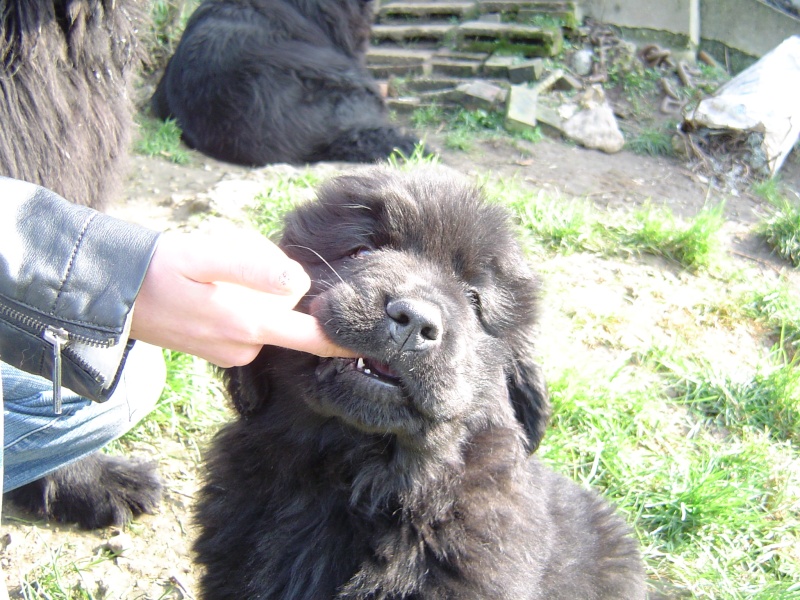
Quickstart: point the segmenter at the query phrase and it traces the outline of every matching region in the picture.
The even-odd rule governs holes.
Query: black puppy
[[[408,173],[376,169],[340,177],[321,188],[318,201],[301,207],[288,217],[281,246],[308,269],[314,284],[300,307],[316,316],[332,340],[359,353],[360,359],[328,359],[268,346],[251,365],[226,371],[227,388],[241,417],[221,430],[211,449],[197,513],[200,533],[195,545],[199,562],[203,565],[202,596],[207,599],[512,600],[632,600],[645,598],[643,570],[637,546],[622,518],[603,499],[542,466],[530,453],[540,444],[550,408],[540,369],[532,361],[532,341],[538,284],[526,265],[503,208],[483,202],[476,188],[439,170]]]
[[[153,97],[154,112],[162,119],[175,117],[187,144],[214,158],[249,166],[280,162],[297,163],[324,161],[373,162],[387,157],[397,148],[407,155],[413,152],[416,140],[400,133],[386,122],[384,101],[363,64],[371,30],[372,2],[361,0],[206,0],[192,15]]]

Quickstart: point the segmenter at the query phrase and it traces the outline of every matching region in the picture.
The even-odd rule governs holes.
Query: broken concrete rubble
[[[765,157],[765,164],[750,164],[756,171],[762,166],[769,176],[775,176],[800,135],[800,36],[792,36],[747,69],[721,87],[711,96],[703,100],[685,121],[683,127],[685,131],[694,132],[700,129],[722,130],[752,140],[752,134],[758,134],[762,153],[750,153],[757,163],[761,162],[760,154]]]

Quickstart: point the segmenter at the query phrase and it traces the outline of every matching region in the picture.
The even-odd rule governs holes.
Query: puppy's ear
[[[527,356],[515,355],[508,379],[509,396],[517,418],[523,426],[527,436],[528,442],[527,449],[531,454],[537,449],[544,435],[551,412],[548,392],[541,368]]]
[[[256,382],[252,376],[250,366],[229,368],[223,371],[223,378],[229,396],[234,407],[239,414],[246,418],[259,411],[261,407],[265,405],[269,396],[269,384],[266,377],[262,377]]]

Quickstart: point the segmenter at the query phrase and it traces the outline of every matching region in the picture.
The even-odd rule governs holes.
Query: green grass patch
[[[176,48],[188,20],[195,8],[200,4],[200,0],[150,0],[150,26],[149,35],[145,35],[145,44],[147,48],[148,68],[155,71],[166,64]]]
[[[651,156],[670,156],[674,155],[674,150],[672,144],[672,134],[668,131],[658,128],[646,128],[625,142],[625,147],[636,154]]]
[[[797,598],[800,591],[795,579],[800,572],[794,549],[800,541],[800,518],[794,508],[800,500],[793,471],[785,469],[798,461],[797,448],[789,442],[782,442],[752,426],[722,436],[720,426],[700,411],[688,408],[682,398],[671,399],[663,382],[646,376],[647,365],[628,365],[613,372],[589,366],[548,374],[555,414],[539,453],[546,462],[573,479],[603,491],[604,495],[627,514],[640,539],[650,578],[663,581],[678,598]]]
[[[417,109],[412,113],[410,119],[413,126],[417,128],[441,128],[445,133],[444,143],[447,148],[466,152],[472,149],[476,140],[503,136],[507,136],[512,139],[519,139],[535,143],[541,141],[544,136],[538,127],[530,131],[516,132],[507,131],[504,126],[504,115],[498,112],[479,109],[469,110],[461,108],[457,109],[447,109],[435,104]]]
[[[262,234],[274,240],[277,238],[283,227],[283,221],[285,214],[298,204],[314,198],[316,187],[322,182],[322,178],[311,170],[301,171],[288,174],[279,174],[275,180],[260,194],[256,198],[256,206],[248,211],[249,216],[254,224]]]
[[[695,270],[711,266],[719,248],[719,232],[723,223],[722,206],[706,207],[690,220],[681,220],[667,207],[657,207],[649,204],[631,213],[616,211],[601,211],[588,201],[572,199],[567,200],[538,191],[526,190],[515,182],[499,182],[486,179],[484,186],[490,198],[509,206],[517,217],[523,232],[528,238],[546,249],[566,253],[581,251],[595,252],[606,255],[633,254],[648,254],[662,257],[689,269]]]
[[[181,130],[173,118],[165,121],[142,116],[139,120],[139,136],[134,145],[135,152],[150,157],[159,156],[177,164],[185,164],[189,162],[190,155],[181,142]]]
[[[800,370],[795,362],[786,362],[780,351],[769,364],[761,366],[752,374],[739,372],[734,374],[721,372],[704,362],[689,361],[676,363],[662,362],[669,383],[676,396],[676,401],[689,407],[702,418],[727,431],[742,434],[747,430],[766,433],[770,438],[780,441],[790,441],[800,446]]]
[[[650,254],[668,259],[690,269],[709,267],[719,244],[718,234],[723,224],[723,205],[703,208],[694,218],[687,222],[678,219],[671,210],[663,207],[656,207],[649,204],[634,212],[630,219],[616,226],[611,223],[602,223],[603,227],[609,237],[616,238],[619,247],[635,253]]]
[[[197,448],[199,438],[203,438],[216,430],[219,424],[229,419],[231,415],[221,382],[209,364],[202,359],[176,351],[164,350],[164,356],[167,369],[167,381],[155,409],[138,425],[117,442],[110,444],[108,448],[117,453],[124,452],[125,447],[132,442],[142,442],[156,444],[158,439],[166,436],[192,448]]]
[[[800,266],[800,202],[790,200],[771,188],[766,188],[762,193],[767,194],[767,199],[771,201],[772,206],[769,214],[762,222],[759,227],[759,231],[773,251],[796,267]]]

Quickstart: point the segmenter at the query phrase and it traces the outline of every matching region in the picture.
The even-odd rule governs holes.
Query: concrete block
[[[465,108],[472,109],[481,109],[490,110],[501,104],[505,101],[507,93],[502,87],[480,80],[476,80],[461,85],[456,89],[462,96],[462,103]]]
[[[414,97],[401,97],[399,98],[387,98],[386,101],[387,108],[398,113],[407,114],[412,112],[417,109],[423,107],[420,98]]]
[[[486,60],[483,66],[483,74],[489,77],[508,78],[509,74],[509,68],[518,62],[516,57],[507,55],[493,55],[488,59]]]
[[[557,110],[539,103],[537,106],[536,119],[542,131],[551,136],[562,136],[564,133],[564,120],[559,114]]]
[[[513,64],[508,70],[508,79],[513,84],[519,84],[527,82],[535,81],[540,79],[544,70],[544,62],[541,58],[537,58]]]
[[[517,132],[532,130],[537,126],[537,114],[538,94],[529,87],[521,85],[511,86],[508,97],[505,119],[505,128],[510,131]]]

